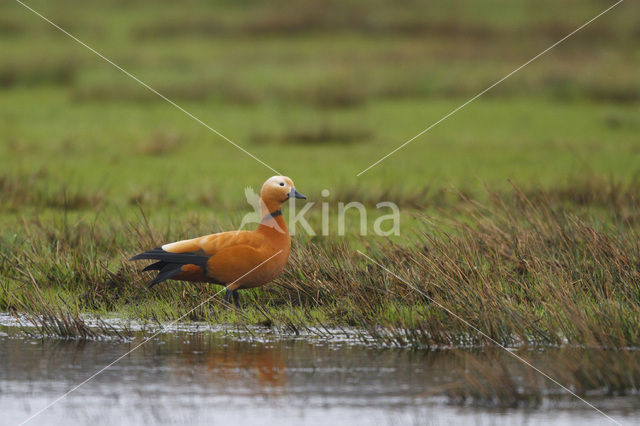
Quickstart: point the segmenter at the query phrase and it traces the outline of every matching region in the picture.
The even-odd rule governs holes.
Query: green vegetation
[[[332,208],[340,201],[362,201],[374,212],[377,201],[395,201],[402,210],[401,236],[393,241],[356,237],[354,225],[348,238],[297,236],[288,270],[272,287],[243,292],[244,310],[223,308],[218,297],[189,314],[189,320],[278,326],[293,331],[311,327],[355,325],[383,344],[430,346],[480,344],[483,338],[356,253],[358,247],[503,344],[574,344],[618,348],[638,345],[640,249],[637,244],[640,107],[638,4],[626,2],[360,178],[355,174],[604,9],[602,1],[542,2],[405,2],[401,8],[389,2],[218,2],[158,3],[109,1],[92,4],[70,0],[55,5],[35,0],[30,5],[281,172],[292,177],[301,191],[318,203],[321,189],[329,188]],[[146,279],[126,260],[132,254],[164,242],[237,227],[247,209],[242,190],[249,185],[256,188],[273,173],[15,3],[0,4],[0,224],[0,310],[28,313],[44,334],[92,337],[83,327],[82,313],[166,321],[178,318],[210,297],[218,287],[176,283],[146,291]],[[320,224],[318,204],[310,211],[311,223]]]
[[[185,229],[173,229],[165,235],[145,223],[115,221],[106,225],[25,223],[23,230],[5,242],[1,265],[3,276],[11,277],[0,292],[0,309],[54,317],[59,305],[72,312],[73,325],[80,321],[77,316],[83,312],[165,322],[185,316],[190,320],[223,323],[235,322],[275,326],[295,332],[310,327],[357,326],[376,342],[390,345],[435,346],[479,345],[485,338],[440,308],[444,306],[505,345],[536,344],[566,344],[619,349],[640,344],[640,286],[640,248],[637,235],[638,203],[621,188],[592,187],[609,202],[601,207],[603,220],[587,220],[561,206],[568,201],[548,203],[563,193],[526,195],[516,190],[507,200],[492,193],[488,206],[464,199],[455,204],[456,217],[444,218],[415,217],[413,236],[401,243],[378,239],[347,240],[319,238],[296,240],[288,269],[275,286],[242,292],[245,306],[240,312],[223,304],[219,296],[203,304],[220,287],[182,283],[166,283],[150,291],[145,287],[150,275],[137,273],[137,266],[126,260],[131,254],[189,232]],[[417,287],[421,294],[359,255],[354,249],[355,245]],[[203,224],[189,224],[191,232],[205,232]],[[115,265],[108,264],[110,256],[119,259]]]
[[[557,186],[587,173],[628,179],[637,173],[640,83],[637,71],[637,3],[624,3],[370,172],[356,179],[357,173],[602,10],[602,1],[541,2],[528,0],[506,5],[502,1],[406,2],[400,8],[389,2],[259,2],[238,4],[191,1],[186,4],[100,2],[92,5],[70,0],[53,4],[37,0],[29,4],[283,173],[292,176],[300,188],[317,200],[321,189],[340,191],[344,186],[399,191],[453,186],[480,194],[484,181],[495,189],[507,189],[506,179],[515,179],[520,186]],[[2,180],[28,182],[18,188],[24,204],[3,201],[2,215],[12,217],[51,205],[51,194],[77,194],[86,204],[131,211],[141,201],[152,219],[169,211],[174,219],[194,210],[228,220],[226,204],[244,204],[240,193],[247,185],[259,186],[271,172],[16,3],[6,2],[1,7],[0,127]]]
[[[549,374],[581,394],[619,394],[639,389],[640,369],[636,349],[640,344],[640,183],[640,98],[638,2],[624,3],[359,178],[356,174],[604,9],[609,3],[598,0],[446,1],[272,1],[96,2],[31,0],[28,4],[292,179],[315,204],[308,216],[316,231],[320,226],[320,203],[363,201],[374,218],[376,202],[393,200],[402,210],[401,236],[390,239],[356,236],[357,226],[349,221],[347,238],[296,235],[288,270],[271,286],[242,292],[242,310],[223,305],[216,286],[169,282],[148,291],[149,276],[127,260],[133,254],[165,242],[238,227],[248,208],[242,192],[247,185],[257,189],[272,172],[47,24],[16,2],[0,3],[0,310],[15,313],[30,334],[85,339],[133,335],[127,327],[117,329],[99,318],[133,319],[151,327],[177,319],[265,327],[280,333],[323,333],[346,328],[364,342],[385,346],[428,348],[482,346],[482,351],[454,349],[442,357],[459,373],[454,383],[439,391],[453,400],[512,406],[540,404],[548,384],[501,351],[494,352],[484,337],[442,309],[447,308],[500,343],[522,349],[519,354],[535,363],[542,356]],[[418,288],[426,297],[358,254],[359,249]]]

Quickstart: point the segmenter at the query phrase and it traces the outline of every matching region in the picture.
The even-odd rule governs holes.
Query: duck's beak
[[[304,195],[300,193],[294,188],[293,187],[289,193],[289,198],[305,199],[308,198]]]

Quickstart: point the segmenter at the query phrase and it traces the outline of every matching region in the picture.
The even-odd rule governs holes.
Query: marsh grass
[[[394,99],[469,98],[525,58],[524,52],[535,52],[572,31],[582,22],[558,20],[552,4],[542,8],[528,2],[506,8],[501,3],[487,4],[483,11],[495,18],[511,9],[519,18],[509,17],[497,22],[477,14],[451,13],[449,2],[433,3],[430,14],[418,3],[407,4],[401,11],[390,2],[342,2],[319,6],[305,1],[276,5],[259,2],[242,14],[229,4],[211,4],[180,8],[164,5],[152,13],[134,13],[113,25],[95,17],[121,14],[118,2],[105,2],[98,11],[78,10],[74,0],[63,7],[73,9],[75,20],[60,11],[60,23],[118,54],[117,62],[145,78],[154,88],[172,99],[197,103],[216,100],[226,105],[252,105],[274,101],[282,106],[309,106],[319,109],[355,109]],[[640,99],[640,87],[633,64],[611,54],[612,50],[636,48],[638,28],[634,20],[626,18],[619,22],[612,20],[597,21],[575,39],[560,55],[544,58],[549,68],[530,70],[515,84],[504,84],[488,93],[487,97],[515,98],[522,96],[543,95],[553,100],[632,104]],[[147,90],[95,67],[95,62],[74,50],[63,37],[51,39],[49,31],[7,7],[6,17],[0,21],[0,32],[8,40],[2,48],[7,59],[0,70],[0,89],[67,88],[69,99],[75,103],[143,103],[143,108],[158,97]],[[48,36],[42,52],[31,52],[33,36],[42,32]],[[573,6],[577,16],[598,9],[596,1]],[[527,14],[519,8],[532,8],[542,16],[521,21]],[[221,55],[216,51],[218,42],[234,53]],[[145,54],[140,56],[140,42],[146,43]],[[467,73],[480,62],[484,65]]]
[[[215,186],[203,183],[178,194],[170,193],[162,185],[150,186],[130,186],[125,193],[119,193],[120,199],[115,202],[108,191],[90,189],[77,182],[70,184],[58,182],[50,172],[40,170],[17,175],[0,173],[0,213],[16,213],[30,207],[50,209],[61,212],[68,211],[96,211],[107,205],[132,207],[136,211],[141,207],[146,210],[163,208],[189,203],[189,207],[197,210],[205,207],[217,210],[246,212],[248,206],[243,199],[230,200],[222,195]],[[523,196],[535,203],[541,201],[555,208],[561,208],[568,212],[588,214],[603,212],[605,221],[611,219],[626,222],[638,220],[637,210],[639,205],[640,181],[638,175],[627,179],[610,178],[595,174],[589,174],[582,177],[569,178],[552,187],[535,184],[518,184]],[[440,217],[464,211],[470,200],[486,202],[491,191],[480,192],[470,187],[437,186],[432,184],[397,186],[392,185],[368,187],[346,183],[338,187],[330,187],[330,195],[326,197],[316,196],[316,201],[327,201],[332,203],[358,201],[369,207],[375,207],[377,203],[388,201],[407,211],[428,211]],[[344,127],[327,124],[316,128],[297,129],[292,128],[280,133],[255,133],[252,137],[254,142],[262,144],[356,144],[371,135],[365,127]],[[181,150],[189,141],[180,132],[156,132],[145,139],[131,152],[135,155],[154,157],[167,157]],[[507,204],[519,203],[514,194],[500,189],[500,194]]]
[[[316,144],[351,144],[370,140],[372,133],[364,128],[358,128],[353,126],[347,127],[340,127],[325,123],[314,128],[308,127],[301,129],[297,129],[293,128],[281,133],[273,134],[256,132],[251,136],[252,142],[262,144],[266,143],[295,144],[305,145]]]
[[[39,207],[55,209],[61,211],[95,209],[99,208],[105,197],[104,191],[88,191],[80,185],[68,186],[64,184],[53,184],[46,172],[35,172],[21,175],[0,175],[0,196],[2,200],[0,211],[7,212],[16,212],[27,207]]]
[[[411,235],[401,242],[378,239],[296,238],[287,270],[272,286],[243,292],[244,307],[241,315],[212,301],[189,314],[189,320],[220,322],[236,321],[300,327],[345,325],[362,327],[374,341],[385,345],[430,347],[487,344],[484,338],[437,306],[443,305],[504,345],[578,345],[619,348],[639,345],[640,297],[640,246],[635,225],[639,210],[635,198],[629,195],[605,196],[589,201],[603,203],[611,210],[587,218],[578,210],[564,208],[562,190],[556,201],[550,194],[528,195],[516,188],[511,194],[500,196],[491,192],[483,204],[460,195],[455,216],[435,218],[417,215]],[[205,231],[200,223],[188,231],[176,227],[161,232],[144,219],[140,223],[114,222],[107,226],[81,222],[70,224],[62,220],[56,223],[26,222],[20,236],[4,242],[0,270],[7,279],[0,302],[2,310],[22,311],[28,294],[40,287],[48,304],[60,305],[60,294],[81,312],[117,312],[126,316],[168,320],[180,317],[203,301],[220,287],[185,283],[167,283],[147,291],[145,284],[151,276],[137,272],[138,267],[127,260],[132,254],[186,234]],[[357,247],[425,293],[420,294],[354,251]]]
[[[249,12],[244,14],[228,13],[234,9],[224,9],[217,16],[199,16],[177,17],[168,15],[156,17],[132,29],[132,37],[141,40],[164,38],[187,37],[231,36],[242,37],[248,34],[252,36],[311,35],[329,32],[344,34],[363,34],[371,37],[383,35],[410,36],[432,36],[459,39],[478,39],[484,41],[507,38],[522,38],[531,32],[543,37],[558,39],[575,28],[559,20],[514,25],[509,22],[491,22],[484,16],[474,16],[474,20],[461,13],[457,16],[443,17],[436,4],[430,8],[418,2],[407,2],[402,9],[394,8],[391,3],[378,1],[372,2],[353,1],[316,3],[302,0],[291,2],[254,2]],[[612,27],[596,23],[594,30],[580,41],[589,42],[614,35],[631,35],[635,32],[632,25]],[[495,5],[491,4],[484,7],[488,9]]]
[[[8,88],[18,86],[27,86],[48,85],[67,86],[73,84],[81,67],[76,60],[67,58],[65,61],[58,61],[43,59],[33,59],[24,62],[10,63],[4,65],[0,71],[0,88]]]
[[[0,309],[27,320],[22,329],[28,334],[73,339],[127,338],[131,334],[98,319],[106,316],[152,324],[166,324],[171,321],[233,324],[239,327],[263,326],[280,335],[311,335],[322,339],[343,332],[362,343],[379,347],[428,348],[462,348],[460,363],[466,366],[455,380],[438,391],[453,403],[511,407],[536,406],[554,394],[538,375],[515,364],[479,333],[441,308],[445,307],[501,344],[519,350],[522,356],[534,363],[536,348],[543,355],[554,348],[572,349],[571,356],[544,363],[552,366],[547,373],[581,394],[620,395],[639,390],[640,364],[635,351],[640,344],[640,250],[637,225],[640,212],[635,185],[618,185],[595,179],[589,186],[526,193],[515,187],[508,194],[491,192],[480,202],[458,192],[455,207],[434,217],[416,212],[410,235],[399,241],[368,238],[295,238],[287,270],[268,287],[242,291],[242,310],[224,305],[219,286],[169,282],[148,290],[145,285],[151,277],[127,259],[133,254],[183,236],[220,230],[204,228],[203,222],[176,221],[168,228],[155,226],[141,210],[138,221],[106,220],[90,224],[65,220],[23,220],[23,230],[4,240],[0,252]],[[417,288],[418,292],[357,253],[356,247]],[[481,350],[483,356],[476,357],[472,351]],[[86,322],[87,314],[98,321]]]
[[[480,352],[476,350],[460,350],[452,351],[455,376],[451,382],[434,392],[446,394],[452,404],[490,407],[526,407],[531,408],[538,407],[545,399],[552,401],[563,392],[560,388],[499,349],[495,348],[487,348]],[[597,350],[579,347],[570,348],[550,348],[543,351],[518,351],[518,355],[534,365],[544,365],[544,369],[547,374],[577,394],[588,398],[620,396],[632,394],[640,389],[640,354],[636,351],[608,350]]]
[[[70,340],[93,340],[109,338],[125,339],[131,336],[130,330],[122,324],[117,328],[97,316],[92,323],[88,324],[81,315],[78,305],[72,306],[59,294],[55,295],[58,297],[57,303],[52,303],[53,299],[46,299],[36,282],[32,281],[31,291],[22,293],[17,297],[11,297],[10,308],[20,325],[21,331],[32,337],[51,337]],[[31,275],[27,274],[29,279],[34,280]]]
[[[171,132],[161,133],[159,132],[152,135],[149,140],[139,146],[136,150],[136,152],[143,155],[156,156],[164,156],[176,152],[184,142],[184,137],[178,133],[169,133]]]

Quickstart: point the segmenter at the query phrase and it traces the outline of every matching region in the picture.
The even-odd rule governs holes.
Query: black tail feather
[[[149,265],[143,269],[142,268],[142,272],[154,270],[159,270],[163,269],[164,266],[167,265],[167,262],[162,261],[158,261]]]
[[[206,266],[209,256],[205,255],[200,252],[196,252],[174,253],[163,250],[160,246],[151,250],[138,254],[129,260],[139,260],[148,259],[157,260],[157,262],[151,264],[144,268],[143,271],[151,271],[155,270],[159,271],[157,276],[153,280],[149,282],[148,287],[151,288],[157,284],[171,278],[181,272],[182,265],[193,264],[198,266],[204,271],[206,271]]]
[[[135,260],[150,259],[162,261],[169,263],[186,264],[195,264],[199,266],[205,266],[209,258],[210,257],[196,252],[174,253],[163,250],[161,247],[158,247],[139,254],[131,258],[130,260]]]
[[[168,264],[163,267],[155,278],[149,282],[148,287],[149,289],[158,284],[174,276],[182,271],[182,265],[176,264]]]

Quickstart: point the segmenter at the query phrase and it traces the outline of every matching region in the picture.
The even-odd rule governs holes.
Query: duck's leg
[[[238,308],[240,307],[238,290],[231,290],[227,289],[225,294],[224,301],[229,304],[231,303],[231,299],[233,298],[233,302],[237,309]]]
[[[227,289],[225,294],[224,301],[229,304],[231,303],[231,299],[233,295],[234,291],[229,289]]]

